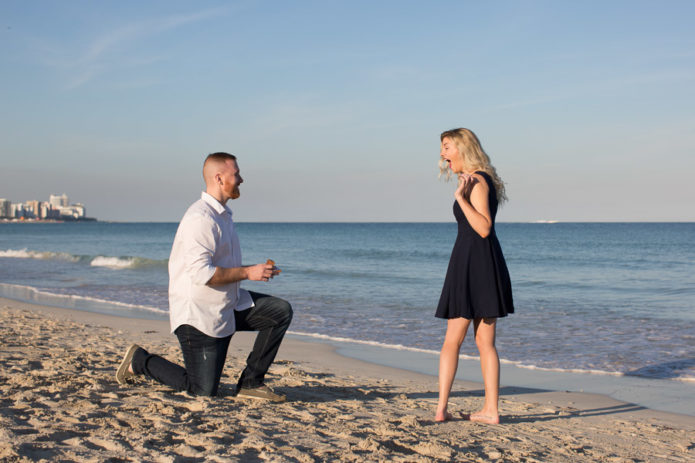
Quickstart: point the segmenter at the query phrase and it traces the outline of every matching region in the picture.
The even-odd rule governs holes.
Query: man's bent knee
[[[286,301],[284,301],[286,307],[285,308],[285,312],[288,325],[291,321],[293,317],[293,310],[291,305]]]
[[[284,324],[289,325],[293,317],[293,310],[291,304],[284,299],[276,298],[273,317],[278,324]]]
[[[190,384],[188,388],[188,392],[193,395],[198,396],[212,397],[217,395],[218,385],[213,382],[201,382],[203,383]]]

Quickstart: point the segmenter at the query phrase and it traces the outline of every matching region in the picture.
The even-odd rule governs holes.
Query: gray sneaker
[[[283,402],[286,400],[286,396],[275,393],[268,385],[262,384],[262,385],[254,388],[250,388],[244,387],[239,388],[237,393],[237,397],[245,398],[249,398],[263,400],[267,400],[273,402]]]
[[[126,383],[128,379],[133,377],[136,375],[130,372],[129,368],[132,364],[133,357],[136,350],[141,347],[133,343],[128,349],[122,361],[117,370],[116,375],[117,382],[122,385]]]

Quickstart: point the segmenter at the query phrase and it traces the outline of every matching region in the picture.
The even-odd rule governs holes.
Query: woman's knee
[[[495,345],[495,341],[494,337],[482,336],[476,336],[476,345],[480,353],[491,351],[493,351],[496,349]]]
[[[449,323],[446,331],[444,343],[446,345],[456,345],[460,347],[465,339],[467,331],[468,325],[467,323]]]
[[[442,351],[454,351],[458,352],[461,350],[461,346],[463,343],[463,339],[445,338],[444,337],[444,342],[442,345]]]

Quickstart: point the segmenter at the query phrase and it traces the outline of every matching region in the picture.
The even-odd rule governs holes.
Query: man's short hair
[[[228,153],[222,152],[217,152],[208,155],[204,162],[202,171],[204,179],[207,185],[208,179],[206,176],[206,171],[211,169],[207,166],[210,164],[216,165],[223,164],[230,160],[236,162],[236,156]],[[212,171],[207,174],[212,176]]]
[[[223,161],[232,160],[236,161],[237,157],[233,155],[228,153],[222,152],[218,152],[210,154],[206,157],[205,164],[209,161]]]

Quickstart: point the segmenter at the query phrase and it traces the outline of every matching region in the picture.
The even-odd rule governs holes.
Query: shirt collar
[[[204,190],[201,195],[201,199],[213,208],[218,214],[222,214],[226,212],[231,216],[233,211],[227,206],[222,204],[213,197],[206,192]]]

